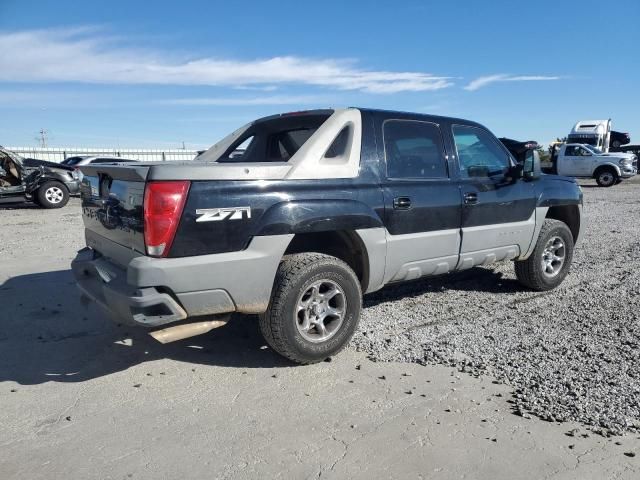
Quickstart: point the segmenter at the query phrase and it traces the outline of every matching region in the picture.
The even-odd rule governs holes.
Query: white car
[[[138,160],[125,159],[120,157],[102,156],[74,156],[68,158],[61,162],[61,164],[74,168],[78,173],[80,180],[82,180],[83,176],[80,167],[92,164],[103,164],[124,163],[135,162]]]
[[[78,167],[91,164],[107,163],[133,162],[137,160],[125,159],[120,157],[102,156],[74,156],[68,158],[61,162],[62,165],[66,165],[77,169]]]
[[[561,146],[557,155],[557,174],[562,175],[581,178],[595,178],[599,186],[609,187],[619,182],[623,179],[632,177],[637,174],[637,160],[636,155],[622,152],[610,153],[605,153],[591,145],[583,144],[568,143]]]

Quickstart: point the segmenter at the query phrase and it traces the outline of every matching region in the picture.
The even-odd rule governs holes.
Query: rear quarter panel
[[[192,182],[189,194],[170,254],[171,257],[178,257],[244,250],[254,236],[275,235],[370,228],[382,226],[383,203],[381,190],[375,182],[365,182],[354,179],[335,179],[337,180],[213,181]],[[240,214],[213,215],[214,220],[203,221],[201,210],[220,209],[236,209]]]

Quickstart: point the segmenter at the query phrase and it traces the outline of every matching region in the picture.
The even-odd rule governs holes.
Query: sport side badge
[[[251,207],[229,207],[227,208],[197,209],[195,213],[200,216],[196,217],[196,222],[214,222],[226,220],[241,220],[244,218],[251,219]]]

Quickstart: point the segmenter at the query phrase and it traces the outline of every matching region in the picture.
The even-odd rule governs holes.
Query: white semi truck
[[[606,120],[585,120],[577,122],[567,137],[566,144],[585,144],[590,145],[605,153],[609,151],[611,132],[611,119]]]

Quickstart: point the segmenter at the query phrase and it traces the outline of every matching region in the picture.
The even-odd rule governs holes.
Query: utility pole
[[[41,148],[46,148],[47,146],[47,139],[48,131],[45,129],[41,128],[38,132],[40,136],[36,138],[40,143]]]
[[[182,149],[185,150],[186,150],[185,142],[183,140],[182,142]]]

